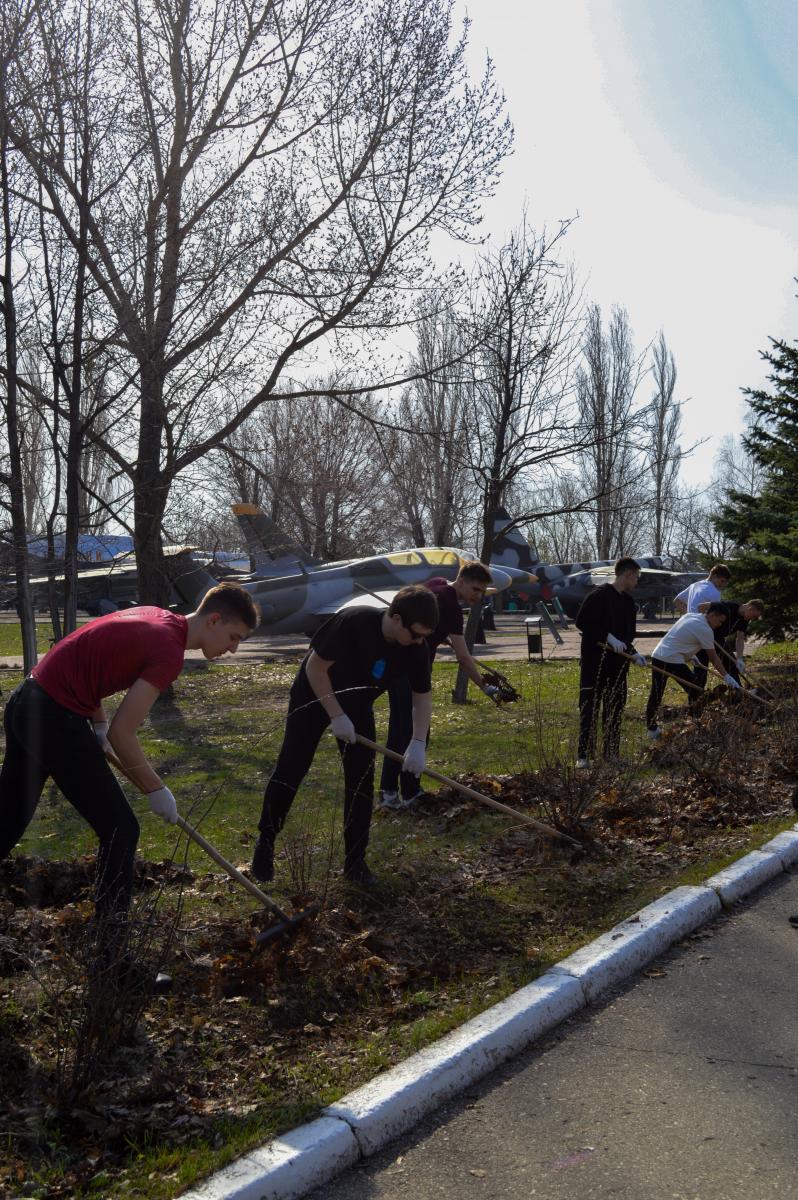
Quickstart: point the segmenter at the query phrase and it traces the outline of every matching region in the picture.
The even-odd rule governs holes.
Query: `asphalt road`
[[[597,1200],[767,1200],[798,1196],[798,1031],[795,966],[798,932],[787,924],[786,915],[798,911],[798,876],[783,877],[750,903],[693,936],[599,1006],[574,1018],[520,1059],[502,1069],[458,1102],[449,1104],[380,1155],[312,1193],[316,1200]]]

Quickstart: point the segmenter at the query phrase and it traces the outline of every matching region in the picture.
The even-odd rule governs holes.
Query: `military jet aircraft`
[[[541,562],[533,553],[529,545],[517,527],[510,528],[513,518],[501,507],[496,514],[496,536],[490,565],[527,573],[531,583],[513,583],[531,603],[552,601],[556,596],[568,616],[574,617],[588,592],[614,578],[614,559],[553,564]],[[691,583],[705,577],[705,573],[686,571],[670,556],[633,556],[641,569],[639,585],[632,593],[632,598],[641,603],[671,597]]]
[[[233,575],[227,576],[247,589],[260,606],[263,628],[274,634],[300,633],[309,636],[326,620],[344,607],[362,605],[384,608],[401,587],[439,577],[454,580],[467,556],[463,551],[446,547],[415,548],[340,562],[320,563],[298,547],[288,542],[267,515],[253,505],[234,505],[234,510],[245,530],[258,570],[251,576]],[[194,608],[208,589],[218,582],[206,569],[196,568],[173,577],[173,587],[185,605]],[[498,568],[492,571],[494,591],[509,587],[512,581],[509,574]]]

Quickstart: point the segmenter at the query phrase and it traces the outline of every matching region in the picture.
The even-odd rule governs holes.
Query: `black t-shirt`
[[[341,611],[325,623],[311,639],[311,647],[321,658],[332,662],[329,673],[334,690],[343,707],[358,708],[371,703],[386,689],[391,679],[399,675],[408,675],[413,693],[428,693],[431,689],[431,670],[427,643],[403,646],[385,639],[382,633],[383,611],[364,606],[354,606]],[[306,657],[300,669],[299,678],[306,689],[311,690],[305,671]]]
[[[433,633],[426,639],[429,648],[430,658],[434,659],[437,648],[443,642],[452,634],[462,636],[464,628],[463,617],[463,611],[454,588],[446,579],[435,577],[424,584],[437,598],[439,617],[439,621]]]
[[[619,593],[612,584],[605,584],[588,594],[580,607],[575,622],[582,634],[582,654],[602,653],[598,643],[605,642],[609,633],[621,640],[628,650],[634,640],[636,632],[636,606],[629,593]]]
[[[730,601],[724,601],[719,603],[726,615],[724,623],[715,630],[715,641],[722,643],[728,638],[739,631],[746,635],[750,622],[740,615],[741,604]]]

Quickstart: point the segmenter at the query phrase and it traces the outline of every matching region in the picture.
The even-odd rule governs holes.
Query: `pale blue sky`
[[[608,309],[615,302],[626,305],[640,347],[663,329],[677,361],[679,397],[685,399],[686,440],[738,431],[745,407],[739,387],[760,385],[765,375],[758,355],[770,335],[798,339],[798,209],[798,3],[794,0],[467,0],[458,0],[458,11],[472,17],[471,52],[475,70],[490,51],[516,128],[516,148],[495,198],[486,206],[485,231],[497,242],[518,219],[526,200],[530,221],[537,226],[580,213],[568,240],[588,297]],[[712,444],[686,468],[691,483],[711,474]]]

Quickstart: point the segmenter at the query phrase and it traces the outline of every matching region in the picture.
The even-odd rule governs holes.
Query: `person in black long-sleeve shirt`
[[[615,580],[598,588],[586,597],[577,615],[576,624],[582,633],[580,659],[580,725],[577,766],[584,766],[595,756],[597,727],[600,714],[603,722],[603,753],[606,758],[619,758],[621,721],[627,695],[626,678],[629,660],[622,656],[622,652],[636,655],[633,644],[636,631],[636,607],[630,593],[638,583],[640,568],[633,558],[623,557],[615,563]],[[645,666],[644,656],[638,655],[637,660]]]

